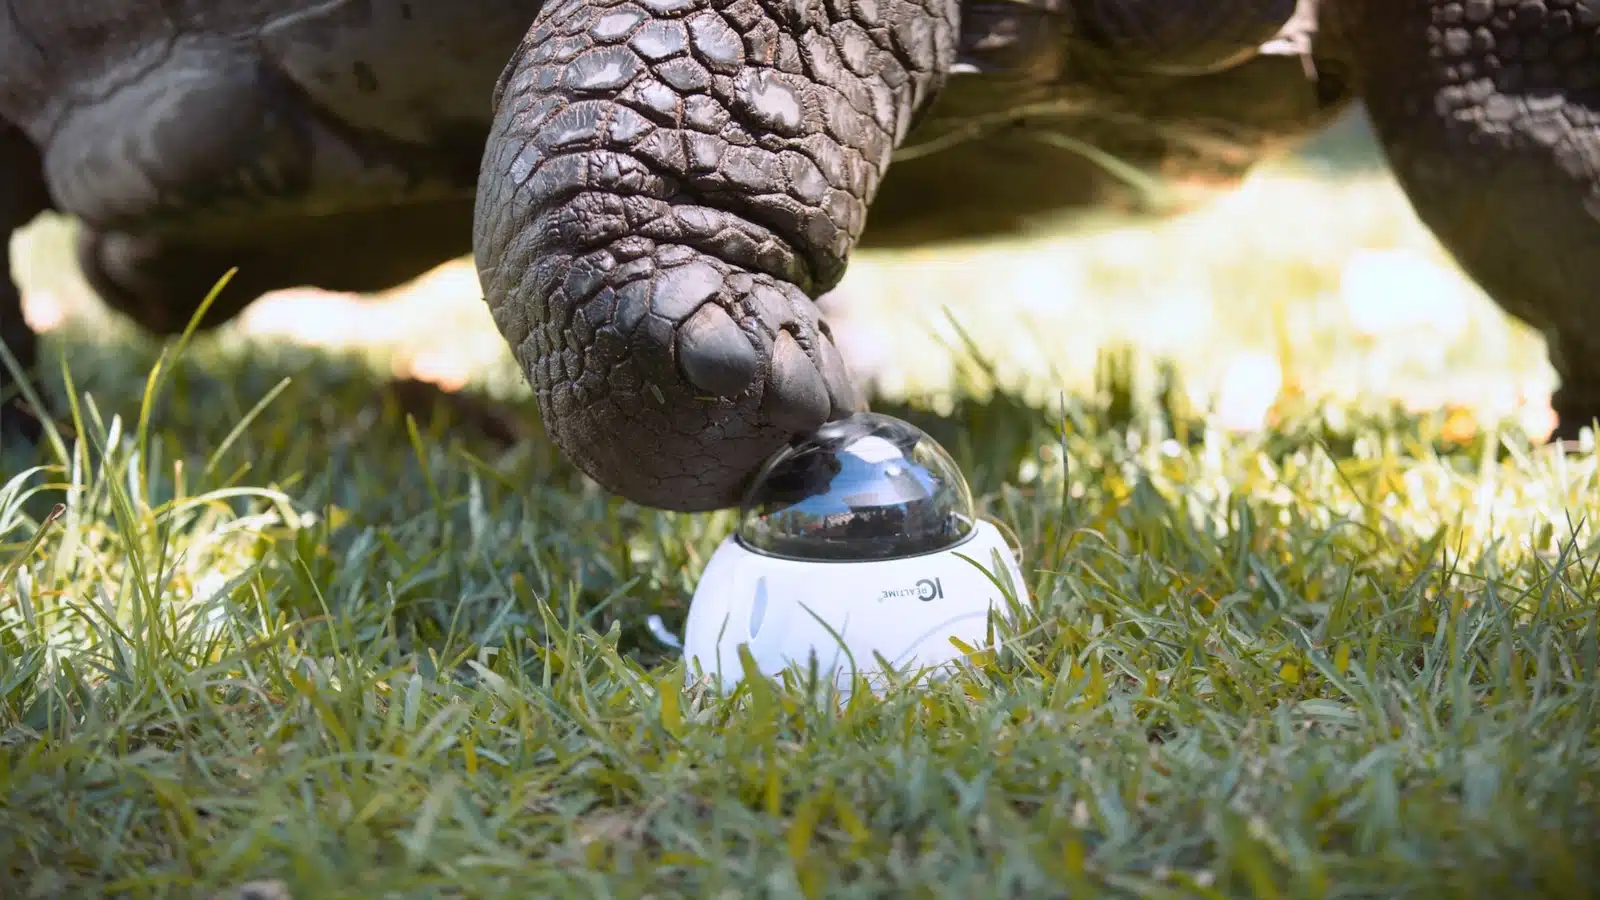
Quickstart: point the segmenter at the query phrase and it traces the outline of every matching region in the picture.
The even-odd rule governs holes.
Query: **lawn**
[[[987,509],[1021,536],[1033,605],[996,651],[950,680],[830,703],[800,683],[751,681],[729,696],[684,687],[684,663],[651,633],[650,616],[678,631],[698,573],[734,517],[662,514],[613,501],[577,475],[539,435],[533,407],[498,357],[482,359],[468,383],[531,424],[529,438],[507,445],[460,423],[457,404],[408,420],[379,375],[417,363],[406,334],[380,350],[316,347],[246,328],[164,349],[91,324],[62,325],[47,348],[72,376],[73,432],[29,458],[6,457],[0,503],[0,897],[883,897],[1592,897],[1600,880],[1600,623],[1595,612],[1600,456],[1592,445],[1545,447],[1527,436],[1525,395],[1543,382],[1541,347],[1453,276],[1379,175],[1288,175],[1168,227],[1103,226],[1037,244],[967,250],[971,279],[941,295],[884,274],[924,270],[926,255],[864,263],[853,289],[883,295],[871,315],[920,313],[904,340],[879,348],[877,408],[921,423],[957,457]],[[1241,361],[1269,362],[1278,380],[1250,423],[1221,415]],[[473,297],[428,305],[417,332],[458,325],[464,345],[488,347]],[[1355,253],[1398,265],[1433,298],[1394,321],[1393,279],[1351,272]],[[1261,212],[1310,199],[1328,234],[1291,248]],[[1137,317],[1182,320],[1231,341],[1140,334]],[[1035,336],[1026,352],[996,324],[1002,305]],[[1011,303],[1023,283],[1060,292],[1061,314],[1045,300]],[[1097,298],[1106,310],[1090,347],[1084,324]],[[962,345],[962,294],[978,322]]]

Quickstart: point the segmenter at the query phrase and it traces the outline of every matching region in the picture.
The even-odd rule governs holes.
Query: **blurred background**
[[[1231,429],[1252,430],[1271,422],[1273,406],[1288,397],[1421,410],[1455,409],[1464,425],[1511,418],[1537,438],[1554,424],[1547,400],[1554,383],[1540,337],[1504,316],[1454,265],[1415,217],[1356,111],[1298,153],[1258,169],[1240,188],[1206,194],[1182,215],[1157,221],[1110,215],[1048,225],[1026,239],[904,252],[859,254],[828,306],[849,364],[889,396],[948,394],[970,350],[992,360],[1002,383],[1037,399],[1092,387],[1100,350],[1126,347],[1143,366],[1163,358],[1175,365],[1191,401]],[[207,340],[238,345],[287,342],[360,355],[399,376],[423,379],[455,391],[475,384],[498,392],[527,393],[482,301],[470,260],[458,260],[394,291],[366,297],[297,289],[271,295]],[[37,329],[97,341],[142,340],[101,307],[75,270],[69,222],[51,217],[18,236],[26,314]]]

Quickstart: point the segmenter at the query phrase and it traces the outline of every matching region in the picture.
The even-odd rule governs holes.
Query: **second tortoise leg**
[[[1600,416],[1600,107],[1600,18],[1573,3],[1464,4],[1450,0],[1346,0],[1325,7],[1341,17],[1334,23],[1361,79],[1367,109],[1391,166],[1417,214],[1461,266],[1504,311],[1544,333],[1560,384],[1552,399],[1559,421],[1555,438],[1573,438]]]
[[[298,287],[365,293],[389,290],[471,250],[476,158],[403,143],[351,128],[325,114],[268,60],[233,42],[198,42],[176,49],[158,68],[98,104],[75,110],[60,123],[43,163],[63,209],[82,223],[77,255],[86,279],[107,305],[158,337],[182,333],[224,273],[237,269],[200,326],[210,330],[233,319],[266,292]],[[407,385],[400,395],[405,407],[429,414],[434,399],[463,404],[466,399]]]

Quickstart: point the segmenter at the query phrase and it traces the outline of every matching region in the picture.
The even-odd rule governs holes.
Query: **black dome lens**
[[[970,537],[976,524],[969,488],[950,456],[924,432],[908,423],[881,414],[863,413],[825,425],[809,437],[799,438],[773,456],[752,483],[743,502],[738,538],[746,547],[765,554],[809,561],[867,561],[922,555],[951,547]]]

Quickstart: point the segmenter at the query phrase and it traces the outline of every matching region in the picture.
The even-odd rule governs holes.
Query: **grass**
[[[647,615],[680,625],[695,575],[731,520],[654,513],[607,500],[538,443],[499,453],[449,429],[448,411],[425,429],[378,404],[358,374],[301,350],[243,362],[192,349],[147,407],[139,380],[113,376],[80,411],[83,430],[67,465],[14,478],[0,499],[9,573],[0,637],[0,838],[8,896],[205,896],[258,879],[280,879],[294,896],[1083,896],[1593,896],[1600,822],[1594,534],[1600,456],[1530,448],[1512,431],[1449,446],[1432,419],[1357,420],[1338,430],[1306,412],[1259,436],[1228,437],[1176,415],[1181,441],[1121,392],[1049,412],[994,391],[941,417],[907,404],[887,408],[936,429],[980,483],[988,507],[1023,536],[1037,611],[982,665],[945,683],[829,707],[796,683],[744,687],[729,697],[683,688],[683,664],[648,636]],[[150,361],[86,355],[73,363],[112,374]],[[294,379],[247,416],[288,370]]]
[[[696,577],[733,517],[657,514],[604,497],[539,438],[506,449],[455,423],[452,406],[413,422],[375,384],[371,358],[232,336],[195,342],[157,365],[159,348],[66,328],[49,347],[71,365],[76,431],[56,450],[0,461],[0,651],[0,897],[267,897],[266,884],[296,897],[761,896],[790,897],[1590,897],[1600,873],[1600,633],[1595,600],[1600,452],[1534,445],[1511,423],[1463,431],[1446,412],[1415,414],[1389,398],[1286,391],[1265,430],[1236,434],[1214,427],[1188,392],[1117,355],[1075,363],[1098,380],[1053,372],[1024,390],[984,338],[946,369],[938,390],[891,392],[876,407],[923,424],[956,455],[987,509],[1021,536],[1034,606],[994,653],[949,681],[829,705],[799,682],[749,683],[730,696],[683,688],[683,662],[650,635],[650,615],[679,630]],[[1297,304],[1324,302],[1338,269],[1307,254],[1215,277],[1218,295],[1241,297],[1240,320],[1258,327],[1268,300],[1309,370],[1388,351],[1346,342]],[[1422,369],[1461,366],[1502,379],[1523,334],[1486,318]],[[1163,258],[1199,257],[1220,245],[1181,226]],[[1415,234],[1389,222],[1345,228],[1350,234]],[[1182,377],[1217,363],[1198,354],[1176,365]],[[1327,222],[1356,222],[1364,213],[1328,208]],[[536,420],[525,394],[500,399]],[[1113,238],[1082,237],[1100,254]]]

